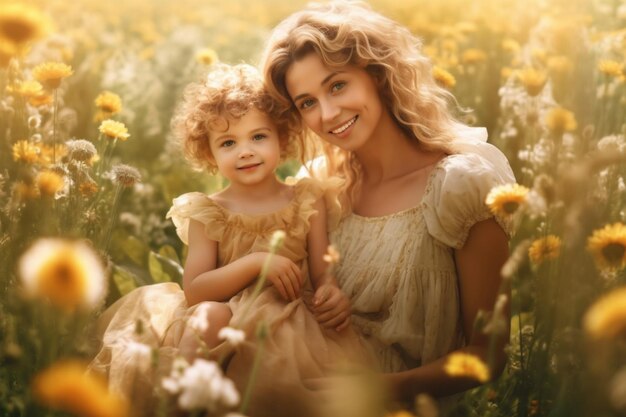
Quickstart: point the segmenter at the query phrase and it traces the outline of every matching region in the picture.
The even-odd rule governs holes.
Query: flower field
[[[224,185],[222,178],[190,169],[172,138],[170,120],[186,84],[201,78],[215,62],[256,64],[273,25],[307,3],[300,0],[231,0],[127,0],[123,2],[37,0],[13,2],[0,0],[0,363],[0,416],[132,416],[134,406],[107,389],[106,383],[85,369],[96,347],[96,316],[108,305],[140,285],[181,280],[185,249],[165,215],[173,198],[187,191],[213,192]],[[506,297],[510,297],[512,319],[507,368],[499,378],[467,393],[450,416],[625,416],[626,412],[626,0],[488,0],[396,1],[370,0],[371,7],[406,25],[423,40],[423,52],[433,60],[433,77],[458,98],[460,119],[471,125],[487,127],[491,141],[507,155],[518,182],[492,190],[486,202],[494,213],[516,224],[510,258],[501,272],[511,292],[505,290],[491,312],[478,318],[476,329],[501,337]],[[246,410],[237,407],[240,398],[211,361],[175,366],[158,410],[164,417],[175,403],[196,415],[244,415]],[[488,381],[489,365],[461,355],[447,365],[450,374]],[[429,398],[418,397],[415,407],[388,415],[430,417],[438,414]],[[191,378],[205,385],[209,374],[222,390],[212,397],[186,391]],[[158,366],[158,360],[145,345],[129,345],[147,368]],[[298,162],[290,161],[278,170],[283,179],[297,171]],[[355,397],[343,414],[362,416]]]

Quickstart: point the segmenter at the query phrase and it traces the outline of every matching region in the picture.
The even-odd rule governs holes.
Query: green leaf
[[[162,283],[171,281],[170,277],[164,271],[161,263],[158,258],[160,256],[156,253],[150,250],[148,261],[148,265],[151,277],[156,282]]]
[[[172,281],[180,283],[182,282],[183,269],[180,264],[167,257],[163,256],[151,251],[149,255],[149,267],[151,275],[155,282],[170,282]]]
[[[113,280],[119,292],[122,296],[127,294],[134,289],[137,288],[137,280],[135,275],[131,272],[119,266],[115,266],[113,274]]]
[[[173,261],[179,265],[181,264],[180,260],[176,251],[171,245],[165,245],[160,248],[158,253],[163,257],[167,258]]]

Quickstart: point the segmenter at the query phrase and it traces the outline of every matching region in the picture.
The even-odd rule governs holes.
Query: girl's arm
[[[351,307],[349,299],[340,289],[334,277],[326,272],[327,265],[323,258],[329,245],[327,230],[326,207],[322,197],[313,205],[317,213],[311,216],[309,232],[307,238],[309,272],[315,291],[313,299],[313,312],[318,322],[328,328],[334,328],[339,332],[348,326],[350,322]]]
[[[217,268],[218,242],[208,238],[204,232],[204,224],[191,219],[189,226],[189,248],[183,275],[183,286],[186,299],[190,306],[203,301],[226,301],[243,289],[259,276],[265,260],[269,253],[265,252],[257,252],[246,255],[227,265]],[[267,272],[267,280],[275,286],[284,299],[295,299],[300,288],[300,272],[297,266],[290,260],[279,255],[272,255],[272,259]]]
[[[489,363],[489,335],[485,335],[479,330],[473,332],[474,322],[479,310],[492,311],[501,285],[501,269],[508,258],[508,240],[504,232],[493,218],[476,224],[471,229],[465,245],[454,253],[459,283],[461,310],[463,330],[468,340],[468,345],[456,351],[473,354],[482,359],[485,363]],[[445,372],[444,367],[449,355],[447,355],[435,361],[414,369],[385,376],[390,385],[392,395],[399,399],[412,401],[417,393],[428,393],[434,396],[445,396],[464,391],[478,385],[477,381],[467,378],[452,377]],[[495,368],[491,370],[492,378],[497,377],[504,368],[506,359],[503,346],[508,342],[508,329],[509,321],[507,308],[506,328],[505,337],[500,337],[493,351]]]

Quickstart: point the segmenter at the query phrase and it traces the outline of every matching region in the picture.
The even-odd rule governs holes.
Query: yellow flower
[[[123,141],[127,140],[130,136],[126,127],[123,123],[117,121],[111,120],[104,120],[99,127],[99,131],[106,136],[111,139],[119,139]]]
[[[94,251],[85,243],[81,241],[76,242],[55,238],[44,238],[36,241],[21,257],[19,261],[19,270],[23,286],[27,294],[32,297],[47,299],[54,305],[67,311],[71,311],[80,306],[90,308],[97,306],[104,298],[106,290],[106,277],[102,264]]]
[[[601,60],[598,64],[598,69],[602,74],[619,78],[623,75],[623,65],[617,61],[611,60]]]
[[[98,191],[98,187],[95,181],[91,180],[81,182],[78,188],[81,195],[88,197],[93,195]]]
[[[519,51],[520,47],[519,43],[515,40],[511,38],[506,38],[501,42],[501,46],[503,50],[509,53],[515,53]]]
[[[556,77],[571,73],[573,70],[573,63],[568,57],[564,56],[554,56],[549,58],[547,64],[549,72]]]
[[[37,186],[41,194],[45,196],[53,196],[64,186],[64,181],[62,177],[56,173],[51,171],[43,171],[38,174],[36,180]]]
[[[453,75],[444,69],[438,66],[434,66],[432,70],[433,76],[436,82],[441,86],[445,88],[453,88],[456,84],[456,80]]]
[[[533,97],[538,95],[543,89],[547,80],[547,75],[533,68],[525,68],[517,72],[517,77],[524,87],[529,95]]]
[[[36,107],[40,107],[46,105],[52,104],[54,100],[52,95],[44,93],[39,95],[35,96],[29,98],[29,104]]]
[[[462,62],[469,65],[476,64],[486,61],[487,55],[483,50],[475,48],[470,48],[465,51],[462,56]]]
[[[573,113],[563,108],[559,107],[555,107],[548,112],[545,118],[546,125],[550,131],[554,134],[558,136],[562,135],[565,132],[570,132],[576,130],[577,126],[577,122],[575,117]]]
[[[197,52],[196,57],[197,62],[208,66],[218,62],[218,57],[217,52],[209,48],[205,48]]]
[[[71,67],[63,63],[57,62],[46,62],[36,66],[33,70],[33,76],[47,88],[51,89],[55,89],[59,87],[62,80],[63,79],[73,74],[73,71]]]
[[[584,315],[583,320],[583,327],[586,333],[595,339],[612,339],[626,332],[626,287],[621,287],[606,294],[594,302]]]
[[[12,86],[7,86],[7,92],[12,93],[28,98],[36,97],[43,94],[43,86],[37,81],[33,80],[29,80],[20,82]]]
[[[28,184],[22,181],[19,181],[15,183],[13,191],[16,199],[21,202],[34,199],[39,197],[38,189],[34,186],[32,184]]]
[[[0,68],[6,68],[13,57],[18,55],[18,48],[11,43],[1,38],[0,39]]]
[[[110,115],[120,112],[122,108],[121,98],[116,94],[108,91],[104,91],[96,97],[95,101],[95,105],[103,112],[107,113]]]
[[[51,163],[54,159],[59,160],[67,155],[67,146],[64,144],[51,145],[41,144],[39,147],[40,158],[38,162],[43,165]]]
[[[509,67],[505,67],[502,67],[500,71],[500,75],[503,80],[507,80],[513,73],[513,70]]]
[[[597,266],[601,269],[623,269],[626,265],[626,226],[619,222],[611,225],[607,225],[603,228],[594,231],[592,235],[588,238],[587,245],[587,249],[594,257]]]
[[[474,379],[480,382],[487,382],[490,378],[490,373],[488,367],[481,359],[474,355],[463,353],[452,353],[449,357],[444,366],[444,370],[448,375],[456,377],[465,377]]]
[[[3,38],[19,46],[40,38],[44,36],[49,32],[51,24],[49,19],[45,16],[36,8],[24,4],[14,3],[15,4],[3,5],[0,9],[0,38]]]
[[[511,216],[525,203],[529,189],[516,183],[510,183],[492,188],[485,201],[491,212],[495,215],[504,218]]]
[[[39,160],[39,156],[40,152],[39,148],[26,140],[21,140],[12,145],[13,158],[15,162],[20,161],[31,164],[35,163]]]
[[[558,258],[561,246],[561,239],[554,235],[548,235],[548,236],[535,240],[529,248],[529,257],[532,263],[539,265],[545,261]]]
[[[62,361],[54,364],[36,375],[32,384],[33,395],[44,406],[63,411],[82,417],[123,417],[128,416],[128,406],[122,399],[108,391],[106,380],[99,375],[87,372],[87,368],[83,363],[76,361]]]

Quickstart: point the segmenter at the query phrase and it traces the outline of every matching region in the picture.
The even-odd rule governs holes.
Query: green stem
[[[56,157],[57,135],[57,124],[58,102],[58,89],[57,87],[54,91],[54,98],[53,121],[53,165],[57,164],[56,163]]]
[[[258,349],[255,356],[253,366],[250,374],[241,405],[240,410],[241,414],[246,414],[249,404],[251,398],[252,392],[258,371],[259,366],[263,355],[263,351],[265,342],[265,338],[259,338],[258,345],[257,343]],[[259,326],[265,325],[264,323],[260,323]]]

